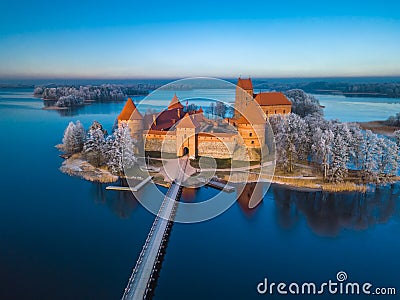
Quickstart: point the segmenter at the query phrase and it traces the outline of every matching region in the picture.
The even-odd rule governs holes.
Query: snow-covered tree
[[[394,133],[394,137],[397,145],[400,147],[400,130],[396,130]]]
[[[361,166],[362,174],[364,181],[377,181],[377,174],[376,170],[378,169],[378,163],[377,158],[381,150],[378,146],[378,139],[376,135],[369,130],[366,130],[363,137],[363,141],[361,145],[361,149],[362,157]]]
[[[88,132],[85,143],[84,142],[83,152],[86,158],[89,162],[95,166],[99,166],[103,164],[105,159],[105,133],[100,123],[95,121],[91,126]]]
[[[71,120],[68,125],[64,132],[64,134],[62,142],[63,143],[62,146],[63,150],[68,153],[74,153],[75,146],[74,131],[75,125]]]
[[[74,95],[70,95],[66,96],[61,96],[57,101],[55,104],[56,106],[61,107],[70,107],[82,105],[84,102],[84,98],[80,96]]]
[[[312,151],[314,155],[314,160],[321,165],[323,173],[323,179],[327,179],[330,163],[330,159],[332,155],[332,146],[334,138],[334,135],[331,129],[322,130],[320,127],[317,127],[314,133],[311,138],[312,142]]]
[[[326,126],[325,125],[326,122],[321,115],[317,114],[310,114],[305,117],[304,120],[306,124],[306,130],[305,134],[307,138],[306,143],[304,146],[305,152],[306,157],[308,161],[315,161],[313,162],[319,161],[317,156],[318,156],[315,151],[315,143],[318,141],[315,139],[316,135],[321,134],[321,132],[316,132],[320,130],[324,131]]]
[[[76,122],[74,131],[75,143],[77,147],[76,150],[77,152],[81,152],[83,149],[84,144],[86,137],[86,131],[82,124],[78,119]]]
[[[377,170],[379,174],[384,175],[392,176],[396,174],[398,169],[399,152],[399,148],[395,142],[387,138],[382,137],[378,139],[377,144],[378,151],[377,152],[377,164],[378,170]]]
[[[359,125],[354,123],[349,123],[348,126],[351,136],[350,135],[349,148],[349,159],[352,164],[358,169],[362,168],[361,167],[363,154],[362,151],[362,146],[364,139],[364,137],[363,132]]]
[[[334,135],[332,142],[331,151],[331,161],[328,173],[328,179],[333,182],[342,182],[347,175],[348,171],[348,167],[351,145],[352,136],[348,126],[346,123],[340,123],[336,121],[330,121],[327,125],[332,131]]]
[[[63,143],[63,150],[67,153],[71,154],[81,152],[83,148],[83,145],[85,141],[85,137],[86,135],[85,130],[80,121],[77,121],[75,125],[73,122],[70,122],[64,132],[64,136],[62,141]]]
[[[295,114],[291,113],[283,117],[279,115],[271,116],[269,120],[275,135],[277,164],[287,172],[293,172],[294,162],[298,159],[304,159],[306,156],[306,152],[305,145],[307,145],[306,126],[305,120]]]
[[[35,86],[34,92],[34,96],[37,97],[42,97],[44,90],[44,88],[40,86],[36,87]]]
[[[85,86],[70,86],[48,87],[37,87],[34,91],[34,95],[38,97],[42,97],[47,100],[56,100],[55,106],[67,107],[79,105],[83,104],[85,100],[102,101],[111,101],[124,100],[127,95],[136,94],[148,94],[148,89],[140,85],[128,86],[109,84],[104,84],[99,86],[93,86],[89,85]]]
[[[329,180],[333,182],[342,182],[347,175],[348,169],[347,170],[348,154],[348,149],[345,141],[342,135],[335,133],[334,138],[332,144],[331,165],[328,172]]]
[[[319,102],[315,97],[306,93],[300,89],[294,89],[285,92],[286,97],[292,102],[292,112],[302,117],[312,114],[316,114],[323,115],[323,111]]]
[[[134,166],[134,165],[137,160],[134,153],[135,142],[130,133],[129,127],[123,122],[113,133],[107,140],[107,165],[112,173],[119,175],[123,173],[124,169],[128,169]]]

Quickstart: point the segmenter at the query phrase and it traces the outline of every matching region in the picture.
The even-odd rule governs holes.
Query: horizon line
[[[188,78],[206,77],[211,78],[227,79],[250,78],[257,80],[258,79],[324,79],[357,78],[400,78],[400,73],[396,75],[393,74],[387,75],[378,74],[380,75],[332,75],[304,76],[300,75],[286,76],[270,76],[272,75],[264,76],[256,76],[246,75],[244,76],[241,74],[237,76],[207,76],[203,75],[193,76],[145,76],[117,76],[113,77],[99,76],[100,77],[92,76],[50,76],[46,75],[42,76],[0,76],[0,80],[178,80]]]

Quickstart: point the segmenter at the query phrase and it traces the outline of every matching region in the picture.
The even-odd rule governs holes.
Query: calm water
[[[389,98],[365,97],[347,97],[335,95],[313,95],[320,100],[321,105],[325,106],[324,112],[327,119],[338,119],[344,122],[357,122],[355,121],[363,122],[380,120],[384,120],[400,111],[400,99]]]
[[[1,190],[0,207],[0,299],[119,299],[154,218],[128,193],[105,191],[104,186],[64,175],[57,170],[62,161],[53,145],[60,142],[63,130],[70,120],[81,120],[86,127],[94,120],[101,121],[109,131],[124,103],[94,104],[70,114],[41,110],[42,102],[31,97],[31,90],[4,90],[0,91]],[[266,276],[270,281],[301,282],[314,280],[318,283],[335,278],[337,271],[345,270],[352,281],[368,281],[377,286],[394,286],[400,291],[398,280],[400,273],[399,244],[400,224],[399,199],[400,187],[396,185],[365,195],[353,193],[335,195],[329,194],[296,192],[277,187],[271,188],[260,205],[251,211],[247,207],[247,198],[243,195],[227,212],[212,220],[197,224],[174,224],[156,293],[156,299],[253,299],[274,297],[256,295],[256,285]],[[184,201],[203,200],[218,192],[209,188],[184,191]],[[325,99],[326,115],[346,120],[344,115],[335,116],[336,104],[333,99]],[[352,98],[354,117],[376,119],[365,111],[356,110],[358,103]],[[361,107],[377,105],[364,99]]]

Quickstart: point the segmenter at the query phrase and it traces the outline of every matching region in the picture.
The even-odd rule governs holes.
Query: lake
[[[62,174],[58,169],[62,161],[55,145],[61,142],[63,131],[70,121],[80,120],[86,128],[95,120],[100,121],[108,131],[125,103],[91,104],[71,113],[42,110],[43,102],[32,97],[32,90],[0,89],[1,190],[0,209],[0,299],[120,299],[154,218],[127,192],[106,191],[104,185],[89,182]],[[256,287],[265,277],[274,282],[295,282],[314,281],[318,283],[334,279],[339,271],[345,271],[351,281],[370,282],[375,286],[400,288],[398,280],[400,273],[400,245],[397,241],[400,231],[400,215],[399,204],[400,186],[396,184],[379,189],[374,193],[363,194],[355,193],[336,194],[316,192],[309,193],[294,191],[276,186],[271,187],[260,205],[251,210],[247,207],[248,197],[244,194],[223,214],[211,220],[195,224],[174,223],[154,299],[280,299],[278,295],[258,295]],[[386,99],[348,98],[343,99],[332,96],[320,96],[327,117],[348,121],[381,119],[398,111],[398,104]],[[203,201],[218,192],[210,187],[184,191],[183,201]],[[311,299],[310,296],[296,296],[291,298]],[[331,299],[325,294],[322,299]]]
[[[337,95],[313,95],[320,100],[321,105],[325,106],[324,112],[327,119],[338,119],[344,122],[364,122],[380,120],[384,120],[400,111],[400,99],[390,98],[368,97],[348,97]]]

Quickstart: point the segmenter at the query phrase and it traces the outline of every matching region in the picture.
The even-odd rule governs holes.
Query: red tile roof
[[[129,120],[132,114],[136,109],[136,107],[131,98],[128,98],[126,103],[123,109],[119,115],[118,118],[119,121],[125,121]]]
[[[292,104],[286,97],[283,93],[277,92],[264,92],[257,94],[255,97],[256,102],[261,106],[282,105],[290,105]]]
[[[185,114],[183,110],[183,107],[179,101],[178,97],[175,95],[167,109],[159,113],[153,114],[146,114],[144,117],[144,126],[150,130],[155,130],[162,131],[160,130],[168,131],[174,124],[178,124],[187,114],[191,116],[190,121],[197,127],[199,123],[203,121],[203,110],[200,108],[199,110],[190,112]],[[182,125],[186,124],[191,127],[192,124],[187,124],[186,120]]]
[[[238,86],[245,90],[253,90],[252,80],[250,78],[246,79],[239,78],[237,83],[237,87]]]
[[[155,124],[153,121],[153,117],[151,117],[151,129],[154,130],[167,130],[169,129],[177,122],[182,118],[184,114],[181,108],[175,108],[171,109],[165,110],[160,113],[155,115],[156,119],[156,120]]]
[[[183,109],[183,105],[180,102],[178,98],[175,94],[170,103],[168,107],[168,109],[172,109],[177,108]]]
[[[197,128],[199,125],[198,121],[197,121],[195,116],[193,115],[189,115],[187,112],[184,117],[184,118],[181,119],[177,125],[176,128]]]

